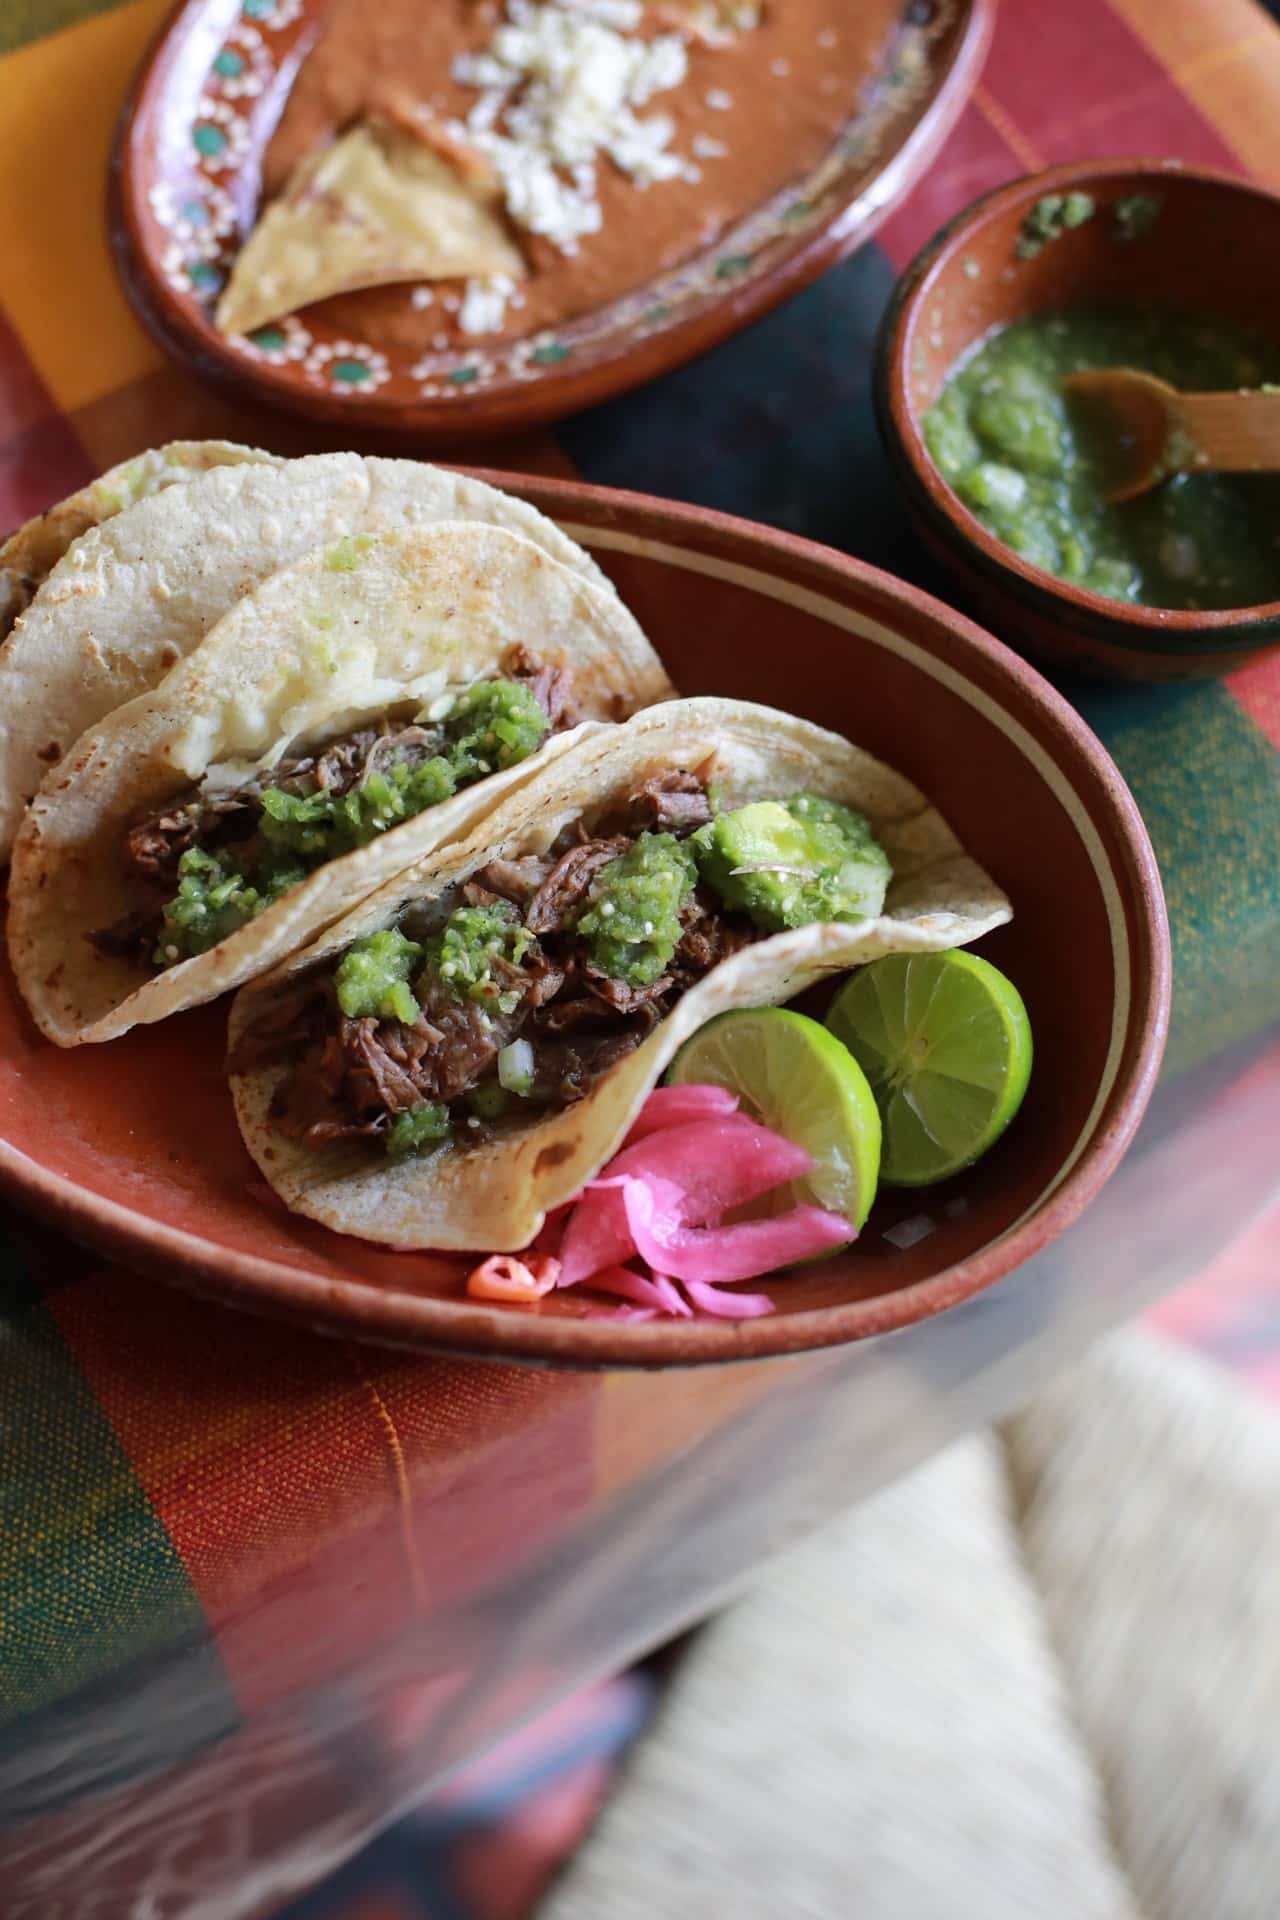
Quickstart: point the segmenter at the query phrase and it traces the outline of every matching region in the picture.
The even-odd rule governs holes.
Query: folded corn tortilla
[[[546,851],[565,828],[582,818],[589,828],[654,768],[710,769],[722,808],[811,790],[865,813],[895,869],[882,914],[858,923],[817,925],[765,937],[720,963],[684,995],[648,1038],[605,1075],[584,1100],[556,1111],[534,1110],[524,1125],[504,1126],[476,1144],[455,1140],[419,1157],[392,1163],[378,1147],[344,1142],[323,1149],[287,1135],[272,1115],[272,1096],[286,1068],[274,1065],[231,1075],[241,1133],[263,1176],[291,1209],[339,1231],[402,1247],[515,1250],[529,1245],[549,1211],[574,1196],[617,1150],[643,1100],[687,1037],[721,1011],[789,1001],[817,979],[890,953],[933,951],[970,943],[1011,918],[1011,905],[991,877],[963,852],[950,828],[912,784],[844,739],[792,715],[744,702],[708,697],[656,706],[609,733],[589,735],[510,794],[469,839],[424,859],[236,997],[230,1020],[231,1049],[309,969],[333,964],[352,941],[394,923],[407,904],[428,899],[447,912],[467,879],[492,860]]]
[[[171,668],[194,649],[226,611],[273,572],[342,537],[450,520],[472,520],[510,529],[609,593],[613,590],[589,556],[535,508],[486,484],[424,463],[337,453],[280,462],[224,465],[142,499],[72,541],[0,649],[0,860],[7,857],[25,805],[78,737],[113,710],[156,685]]]
[[[575,733],[555,734],[529,759],[477,782],[316,871],[218,946],[156,974],[128,956],[100,953],[88,936],[119,921],[135,904],[121,851],[129,824],[204,780],[218,792],[385,713],[406,719],[477,680],[497,676],[512,644],[527,642],[544,661],[569,668],[587,734],[673,692],[657,656],[616,594],[561,563],[522,535],[476,522],[449,522],[420,530],[343,540],[276,573],[231,608],[203,643],[155,689],[119,708],[80,738],[29,809],[14,847],[9,892],[9,954],[18,985],[41,1031],[62,1046],[105,1040],[236,987],[282,958],[406,866],[470,831],[508,793],[570,748]]]
[[[280,458],[258,449],[218,440],[173,442],[144,452],[115,466],[84,487],[17,528],[0,546],[0,642],[5,638],[42,583],[76,538],[150,494],[196,478],[214,466],[255,463],[279,466]]]

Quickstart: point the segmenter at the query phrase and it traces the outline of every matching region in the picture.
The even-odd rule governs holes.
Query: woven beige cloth
[[[704,1630],[681,1666],[659,1721],[641,1745],[596,1828],[544,1905],[539,1920],[1262,1920],[1280,1917],[1280,1419],[1205,1364],[1140,1334],[1116,1338],[1000,1432],[962,1443],[764,1571],[751,1594]]]

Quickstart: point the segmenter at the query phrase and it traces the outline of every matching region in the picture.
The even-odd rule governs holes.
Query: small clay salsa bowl
[[[1019,556],[981,523],[937,470],[924,438],[924,419],[956,365],[990,333],[1023,316],[1067,306],[1166,308],[1201,314],[1280,345],[1280,198],[1231,178],[1166,162],[1096,162],[1055,168],[1014,181],[974,203],[938,234],[902,276],[881,330],[875,385],[881,430],[914,519],[928,546],[958,574],[975,606],[1012,645],[1089,670],[1134,679],[1190,678],[1226,673],[1280,644],[1280,601],[1219,611],[1174,611],[1114,600],[1065,582]],[[1094,214],[1025,258],[1018,253],[1025,222],[1048,194],[1090,196]],[[1146,216],[1135,224],[1115,209],[1137,201]]]
[[[254,212],[273,139],[306,84],[306,63],[336,11],[328,0],[183,0],[148,57],[120,123],[111,170],[108,225],[125,290],[143,322],[175,360],[240,401],[257,401],[351,432],[457,438],[522,428],[555,419],[662,374],[737,332],[858,247],[923,172],[968,99],[989,44],[995,0],[862,0],[822,54],[834,117],[814,152],[721,227],[690,205],[678,227],[689,243],[628,240],[636,264],[607,297],[590,296],[549,324],[457,339],[438,331],[455,291],[386,286],[322,301],[241,336],[224,336],[213,324],[213,308]],[[710,109],[700,135],[680,132],[681,153],[701,137],[704,169],[739,166],[752,135],[745,78],[737,92],[712,85],[695,110]],[[787,110],[788,62],[769,58],[772,28],[725,59],[746,63],[776,149]],[[393,10],[369,9],[368,45],[391,48],[406,40],[406,0]],[[660,212],[667,182],[630,205]],[[816,146],[801,106],[795,134]],[[358,0],[342,8],[348,27],[361,20]],[[653,113],[682,96],[657,93]],[[622,232],[626,211],[614,214],[611,232]],[[428,16],[437,0],[416,0]]]
[[[159,1277],[247,1308],[390,1343],[573,1365],[665,1366],[794,1352],[874,1335],[926,1318],[983,1290],[1053,1240],[1086,1206],[1123,1156],[1145,1108],[1162,1052],[1169,996],[1169,942],[1157,869],[1143,824],[1116,767],[1074,711],[1020,658],[933,599],[867,566],[808,542],[705,511],[579,484],[488,475],[558,519],[611,574],[685,694],[714,693],[768,702],[836,728],[919,784],[1011,897],[1015,918],[979,947],[1019,985],[1034,1027],[1036,1059],[1026,1103],[1004,1137],[978,1165],[930,1190],[883,1190],[857,1243],[836,1257],[765,1282],[777,1306],[767,1319],[622,1322],[583,1288],[560,1291],[527,1308],[490,1306],[464,1296],[468,1258],[387,1251],[289,1214],[262,1183],[238,1135],[223,1069],[227,1006],[216,1004],[99,1045],[60,1051],[35,1034],[5,970],[0,970],[0,1187],[74,1234]]]

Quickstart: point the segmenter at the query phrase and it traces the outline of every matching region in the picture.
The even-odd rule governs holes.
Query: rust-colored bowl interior
[[[981,946],[1020,986],[1033,1022],[1038,1058],[1020,1118],[981,1164],[928,1193],[883,1193],[860,1240],[848,1253],[771,1283],[778,1310],[770,1319],[621,1324],[584,1291],[557,1294],[529,1309],[485,1307],[463,1298],[464,1260],[382,1251],[287,1214],[264,1186],[240,1143],[221,1067],[227,1007],[212,1006],[101,1046],[61,1052],[36,1036],[6,974],[0,984],[0,1180],[26,1205],[150,1273],[248,1307],[388,1341],[574,1364],[672,1365],[796,1350],[878,1333],[934,1313],[989,1285],[1062,1231],[1115,1167],[1145,1107],[1162,1051],[1169,992],[1168,937],[1155,861],[1136,809],[1110,759],[1069,706],[1013,654],[924,594],[823,548],[721,516],[582,485],[488,476],[533,500],[590,545],[654,640],[683,691],[743,696],[788,708],[838,729],[918,782],[1013,898],[1015,920]],[[928,1233],[905,1249],[885,1235],[905,1219],[926,1217]]]
[[[1228,610],[1176,611],[1116,602],[1064,582],[1024,560],[988,531],[938,473],[924,439],[922,423],[953,367],[993,331],[1023,316],[1071,305],[1173,307],[1230,323],[1280,344],[1280,198],[1225,176],[1183,169],[1176,164],[1103,162],[1060,167],[1015,181],[968,207],[934,239],[904,277],[882,345],[880,397],[899,462],[905,461],[913,502],[940,537],[945,557],[990,578],[996,575],[1024,599],[1105,625],[1111,641],[1165,646],[1172,636],[1193,636],[1207,646],[1235,647],[1243,630],[1280,618],[1280,602]],[[1023,260],[1015,252],[1023,222],[1045,193],[1087,192],[1095,201],[1095,216]],[[1138,194],[1161,203],[1150,231],[1131,241],[1118,236],[1114,204]]]

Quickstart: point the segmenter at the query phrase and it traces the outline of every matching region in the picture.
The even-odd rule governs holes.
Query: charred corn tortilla
[[[702,769],[707,761],[723,808],[810,791],[842,802],[866,815],[895,868],[883,912],[857,924],[817,925],[760,939],[713,968],[677,1002],[673,1012],[576,1105],[535,1114],[470,1146],[456,1140],[418,1158],[395,1162],[360,1143],[318,1148],[287,1134],[272,1115],[272,1100],[286,1065],[231,1075],[242,1136],[264,1176],[290,1208],[340,1231],[403,1247],[515,1250],[529,1244],[547,1213],[577,1192],[618,1148],[641,1102],[687,1037],[720,1011],[787,1001],[820,978],[888,953],[932,951],[970,943],[1010,918],[1011,906],[994,881],[963,851],[947,824],[913,785],[842,738],[791,715],[729,699],[699,698],[655,707],[610,733],[587,736],[509,795],[466,841],[424,859],[236,998],[230,1021],[231,1050],[309,970],[332,964],[354,940],[395,923],[407,904],[430,899],[445,909],[465,882],[491,861],[546,851],[565,828],[582,819],[589,827],[653,768]]]
[[[0,649],[0,859],[7,857],[26,803],[80,735],[121,705],[155,687],[178,661],[188,656],[236,601],[276,571],[344,536],[426,526],[444,520],[472,520],[516,532],[611,595],[612,589],[589,556],[536,509],[479,481],[418,462],[340,453],[267,464],[266,458],[220,466],[143,498],[73,539]]]
[[[512,644],[532,639],[544,660],[571,668],[576,700],[588,733],[672,692],[659,660],[618,597],[516,533],[474,522],[454,522],[407,533],[344,540],[281,571],[234,605],[195,653],[175,667],[158,689],[119,708],[81,738],[30,807],[14,848],[10,886],[9,951],[18,984],[41,1031],[62,1046],[103,1040],[219,995],[279,961],[400,870],[472,829],[509,792],[569,749],[574,733],[553,735],[530,759],[465,788],[352,853],[328,862],[213,949],[154,974],[129,957],[100,953],[88,937],[130,911],[120,849],[130,823],[211,775],[221,789],[270,766],[299,744],[320,744],[371,717],[424,711],[442,696],[498,674]]]

